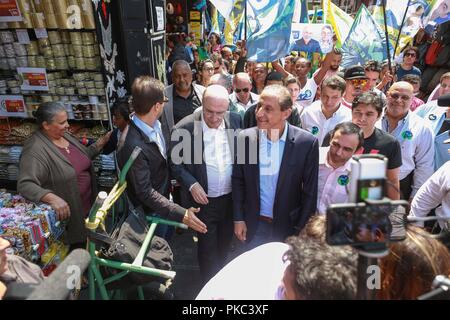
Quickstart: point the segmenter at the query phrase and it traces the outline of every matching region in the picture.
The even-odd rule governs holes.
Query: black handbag
[[[109,241],[102,240],[110,243],[109,247],[102,250],[102,256],[107,259],[128,263],[133,263],[140,249],[149,229],[144,213],[142,211],[131,208],[128,213],[118,224],[111,236]],[[144,260],[141,266],[165,270],[171,270],[173,263],[173,253],[167,241],[159,236],[153,235],[151,242]],[[111,289],[132,285],[141,285],[155,281],[163,283],[167,279],[160,277],[152,276],[136,272],[131,272],[126,276],[112,283],[107,287]],[[107,268],[103,268],[102,273],[107,277],[122,271],[117,269]]]

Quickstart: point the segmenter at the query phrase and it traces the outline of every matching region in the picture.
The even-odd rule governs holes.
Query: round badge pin
[[[433,121],[437,119],[437,116],[434,114],[430,114],[428,118],[430,118],[428,119]]]
[[[402,131],[402,135],[403,139],[407,140],[411,140],[413,136],[412,132],[408,130],[407,130],[403,132]]]
[[[315,126],[313,126],[312,129],[311,133],[314,135],[317,135],[319,132],[319,128]]]
[[[340,175],[337,180],[338,184],[342,186],[346,186],[349,182],[349,178],[348,175]]]

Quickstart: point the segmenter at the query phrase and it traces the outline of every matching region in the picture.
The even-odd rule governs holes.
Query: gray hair
[[[46,102],[41,104],[40,104],[39,108],[32,113],[35,118],[37,123],[39,127],[42,127],[43,122],[51,123],[54,119],[55,115],[61,112],[67,112],[65,107],[63,103],[59,102]]]

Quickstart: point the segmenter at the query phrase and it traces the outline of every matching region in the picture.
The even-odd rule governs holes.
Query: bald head
[[[209,128],[217,128],[220,126],[229,107],[229,96],[227,90],[223,86],[214,84],[207,87],[204,93],[202,102],[203,106],[203,118],[205,122]]]
[[[398,89],[398,88],[403,89],[409,91],[411,91],[412,94],[414,89],[413,87],[409,82],[403,81],[399,81],[394,83],[393,83],[391,87],[389,88],[388,92]]]
[[[218,85],[224,87],[228,92],[228,94],[230,94],[232,89],[232,84],[230,78],[220,73],[216,74],[214,74],[210,79],[210,85]]]
[[[408,112],[410,108],[412,102],[413,94],[413,86],[409,83],[404,81],[400,81],[393,84],[389,89],[387,93],[387,116],[393,119],[400,119],[404,117]]]

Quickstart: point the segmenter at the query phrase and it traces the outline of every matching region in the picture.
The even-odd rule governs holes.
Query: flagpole
[[[407,3],[406,9],[403,16],[402,21],[400,26],[398,35],[396,41],[394,49],[394,56],[397,49],[401,34],[402,29],[406,18],[407,13],[410,3],[411,0],[408,0],[408,5]]]
[[[382,5],[384,21],[385,32],[387,56],[388,58],[388,65],[389,69],[387,70],[391,71],[391,62],[389,46],[389,41],[387,25],[386,14],[385,8],[386,4],[386,0],[382,0]]]
[[[245,4],[244,9],[244,40],[247,40],[247,0],[244,0],[244,6]]]

